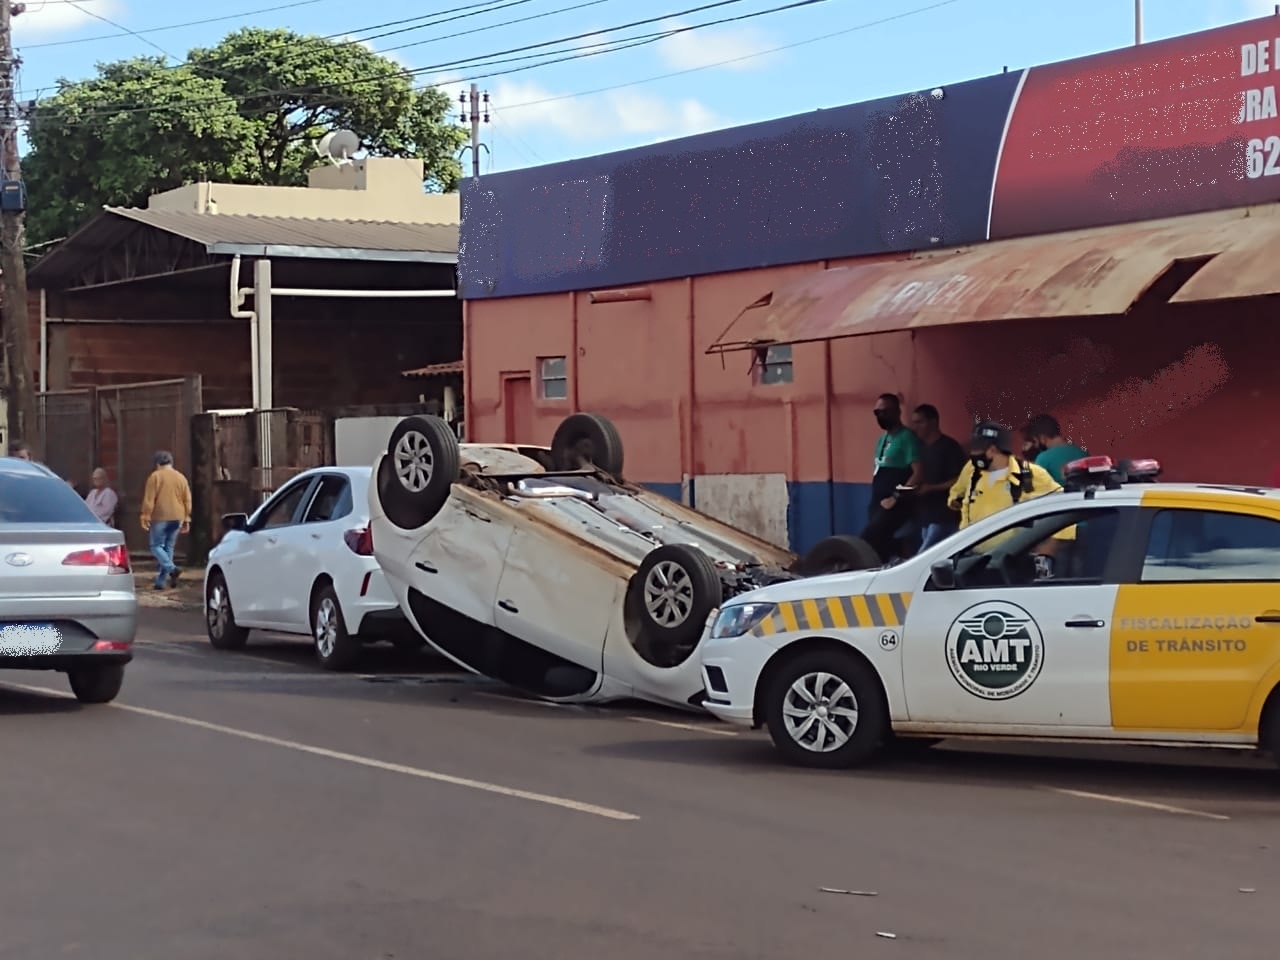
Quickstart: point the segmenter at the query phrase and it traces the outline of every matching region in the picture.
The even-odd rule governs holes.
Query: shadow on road
[[[706,766],[732,767],[741,772],[760,771],[800,778],[872,778],[881,781],[931,783],[946,781],[984,786],[1050,786],[1069,789],[1124,792],[1181,791],[1207,799],[1275,801],[1280,798],[1280,772],[1265,759],[1177,749],[1094,746],[1068,748],[1046,744],[1012,744],[1005,748],[951,741],[906,756],[888,752],[871,765],[857,770],[825,771],[783,766],[766,735],[743,735],[737,739],[710,736],[633,740],[590,747],[583,752],[606,757]]]
[[[50,673],[0,673],[0,716],[15,716],[74,713],[86,708],[74,699],[27,692],[2,686],[5,682],[20,683],[28,683],[41,686],[57,686],[62,684],[49,684]],[[60,674],[56,679],[61,680]]]

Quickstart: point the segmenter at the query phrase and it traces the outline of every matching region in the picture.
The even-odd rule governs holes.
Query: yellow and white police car
[[[1021,502],[973,524],[900,565],[778,584],[741,595],[711,614],[701,648],[707,709],[725,721],[756,728],[766,726],[777,749],[791,763],[812,767],[849,767],[865,762],[896,738],[1002,737],[1280,750],[1280,490],[1232,486],[1153,483],[1160,466],[1152,460],[1116,464],[1108,457],[1090,457],[1068,465],[1064,490]]]

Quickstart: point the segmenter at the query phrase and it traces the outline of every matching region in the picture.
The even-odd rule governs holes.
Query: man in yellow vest
[[[948,504],[960,513],[960,530],[1024,500],[1062,491],[1062,486],[1044,469],[1029,461],[1013,456],[1014,438],[1012,429],[993,421],[984,421],[975,425],[969,447],[970,459],[949,492]],[[1073,526],[1060,531],[1037,546],[1035,558],[1038,578],[1052,577],[1055,556],[1062,541],[1074,541],[1076,532]],[[1008,530],[988,538],[980,546],[985,552],[1017,532]]]

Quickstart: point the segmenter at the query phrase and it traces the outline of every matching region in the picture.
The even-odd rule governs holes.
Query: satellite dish
[[[317,143],[316,148],[317,154],[338,164],[350,161],[353,155],[360,147],[360,139],[357,134],[350,130],[343,129],[329,132]]]

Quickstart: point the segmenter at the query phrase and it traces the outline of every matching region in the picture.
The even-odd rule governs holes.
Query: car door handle
[[[1280,623],[1280,613],[1273,612],[1269,612],[1255,616],[1255,622],[1262,623]]]
[[[420,561],[415,563],[416,568],[424,572],[437,575],[438,571],[434,566]]]
[[[499,607],[511,613],[518,613],[518,608],[509,601],[503,600],[498,603]]]
[[[1064,625],[1069,628],[1101,628],[1106,626],[1105,622],[1101,620],[1086,618],[1081,618],[1066,621]]]
[[[270,544],[275,544],[278,542],[278,538],[274,536],[267,537],[267,542]]]
[[[322,539],[323,534],[316,532],[312,532],[310,535],[313,540],[318,540]]]

